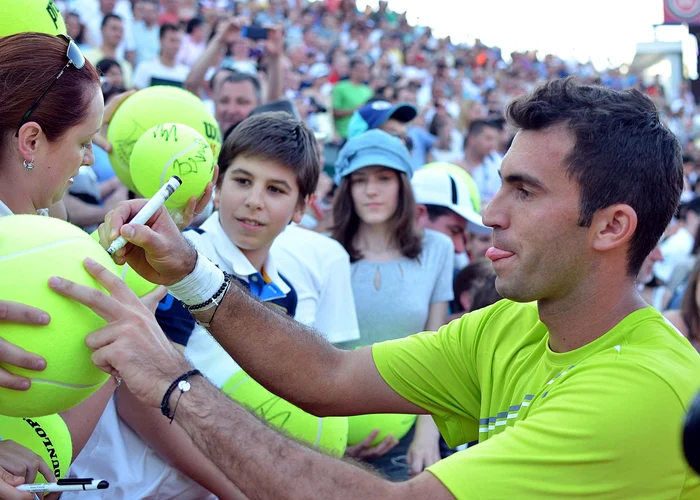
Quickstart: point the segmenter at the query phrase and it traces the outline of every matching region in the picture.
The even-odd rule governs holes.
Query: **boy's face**
[[[291,221],[300,223],[305,209],[305,203],[299,203],[299,189],[295,173],[292,169],[272,161],[239,156],[229,166],[216,192],[214,203],[219,212],[222,226],[229,239],[248,256],[248,252],[262,251],[267,252],[273,241]]]

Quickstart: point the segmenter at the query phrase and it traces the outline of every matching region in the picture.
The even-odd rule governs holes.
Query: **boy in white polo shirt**
[[[214,201],[216,211],[198,228],[183,232],[194,247],[249,290],[254,296],[294,317],[297,301],[296,291],[279,271],[269,253],[273,240],[292,222],[300,222],[310,195],[314,193],[320,172],[319,156],[313,132],[304,124],[287,113],[276,112],[254,115],[240,123],[226,140],[219,157],[220,172]],[[109,429],[100,429],[100,438],[87,447],[79,472],[107,479],[114,487],[106,498],[127,500],[133,498],[175,498],[179,500],[214,499],[205,489],[225,500],[243,498],[236,489],[201,453],[179,426],[167,424],[158,410],[141,406],[122,385],[115,398],[120,420],[109,424]],[[183,305],[168,294],[159,306],[155,316],[168,336],[203,374],[220,387],[240,368],[203,327],[196,324]],[[101,498],[101,493],[80,493],[91,498]]]

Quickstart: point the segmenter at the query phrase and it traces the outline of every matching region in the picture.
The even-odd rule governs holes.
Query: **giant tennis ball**
[[[360,443],[376,429],[379,429],[379,433],[373,441],[372,446],[377,445],[390,435],[398,440],[404,437],[409,431],[416,421],[416,415],[396,414],[368,414],[348,417],[348,440],[347,444],[350,446]]]
[[[58,413],[78,404],[95,392],[107,380],[108,375],[94,366],[90,359],[92,353],[84,341],[86,335],[104,326],[106,321],[85,306],[62,296],[50,289],[47,282],[51,276],[59,276],[75,282],[102,290],[98,282],[88,274],[83,265],[83,259],[90,257],[116,274],[118,269],[104,249],[82,230],[62,220],[34,215],[12,215],[0,219],[0,300],[20,302],[46,311],[52,317],[48,326],[36,326],[3,323],[0,335],[6,340],[26,350],[43,356],[48,363],[44,371],[32,371],[0,363],[1,368],[29,378],[32,382],[29,391],[17,391],[0,388],[0,414],[22,417],[33,417]]]
[[[67,34],[65,23],[58,9],[52,0],[0,0],[0,37],[2,37],[24,32],[38,32],[54,35]]]
[[[307,413],[290,403],[268,391],[243,371],[239,370],[222,387],[223,392],[255,413],[272,426],[297,439],[305,442],[331,455],[338,457],[342,456],[345,450],[348,432],[348,417],[330,417],[320,418]]]
[[[66,477],[72,458],[72,442],[70,433],[66,424],[59,415],[49,415],[44,417],[26,418],[0,416],[0,438],[17,442],[40,456],[52,470],[57,480]],[[35,479],[34,483],[43,483],[47,482],[46,478],[39,472]]]
[[[121,278],[138,297],[142,297],[154,290],[158,285],[151,282],[142,277],[127,264],[121,266],[117,266],[118,274]],[[90,236],[99,243],[99,234],[97,229]]]
[[[116,111],[108,127],[107,137],[113,148],[110,158],[114,171],[121,181],[133,191],[137,191],[133,183],[129,168],[131,155],[134,145],[146,130],[163,123],[180,123],[190,126],[202,134],[210,145],[214,160],[217,160],[221,145],[220,132],[217,122],[201,100],[193,94],[180,88],[165,86],[153,86],[138,91],[123,102]]]
[[[130,170],[134,186],[142,196],[150,198],[173,176],[178,176],[183,183],[164,204],[169,208],[177,208],[185,206],[191,197],[199,198],[204,192],[207,185],[212,179],[215,163],[211,148],[205,139],[198,131],[187,125],[176,123],[164,123],[148,129],[139,139],[133,147],[130,162]]]
[[[481,213],[481,200],[478,186],[471,175],[463,168],[454,164],[443,162],[433,162],[425,165],[421,168],[441,170],[460,178],[466,183],[474,209],[477,213]]]

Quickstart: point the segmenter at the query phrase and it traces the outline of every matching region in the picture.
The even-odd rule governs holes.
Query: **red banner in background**
[[[687,24],[693,26],[700,25],[700,0],[663,0],[664,6],[664,24]]]

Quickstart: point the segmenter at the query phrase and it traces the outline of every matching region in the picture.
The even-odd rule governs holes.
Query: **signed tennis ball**
[[[106,321],[85,306],[60,295],[49,288],[48,279],[52,276],[60,276],[80,284],[103,290],[101,286],[84,268],[83,261],[88,256],[116,274],[118,270],[106,251],[81,229],[59,219],[34,215],[12,215],[0,219],[0,300],[19,302],[47,311],[51,319],[48,326],[37,326],[5,323],[2,327],[2,337],[9,342],[45,358],[48,366],[42,371],[34,371],[0,363],[1,368],[30,379],[32,383],[28,392],[0,388],[0,414],[21,417],[33,417],[59,413],[80,403],[92,394],[107,380],[108,376],[91,362],[92,351],[85,345],[85,336],[105,325]]]
[[[138,297],[142,297],[154,290],[158,285],[151,282],[142,277],[127,264],[121,266],[117,266],[118,270],[118,274],[121,278]],[[99,243],[99,234],[97,229],[90,236]]]
[[[398,440],[404,437],[409,431],[416,421],[416,415],[396,414],[368,414],[348,417],[348,446],[356,445],[361,442],[375,430],[378,429],[379,433],[373,441],[372,446],[377,445],[390,435],[392,435]]]
[[[181,123],[192,127],[203,135],[211,148],[214,160],[218,158],[221,145],[220,131],[215,119],[202,101],[192,93],[180,88],[164,86],[153,86],[138,91],[123,102],[116,111],[108,127],[107,138],[113,148],[110,158],[113,169],[121,181],[133,191],[137,191],[133,183],[129,167],[133,147],[146,130],[163,123]]]
[[[191,197],[199,198],[204,193],[206,186],[212,179],[214,167],[214,158],[211,148],[203,136],[196,130],[184,124],[176,123],[164,123],[148,129],[134,145],[130,161],[130,170],[134,185],[141,195],[150,198],[173,176],[178,176],[183,183],[164,204],[169,208],[177,208],[185,206]]]
[[[346,445],[348,432],[348,417],[330,417],[320,418],[305,412],[297,407],[268,391],[243,371],[239,370],[222,386],[222,391],[241,404],[261,417],[271,426],[299,440],[303,441],[336,457],[341,457],[344,453]]]
[[[0,0],[0,37],[2,37],[24,32],[39,32],[52,35],[67,34],[64,20],[57,7],[52,0],[24,0],[20,1],[14,0]]]
[[[30,418],[24,418],[0,416],[0,437],[4,440],[11,440],[29,449],[41,457],[53,471],[57,480],[66,476],[72,459],[72,441],[68,427],[59,415],[55,414],[42,417]],[[34,483],[43,483],[47,482],[46,478],[39,472],[35,479]]]

